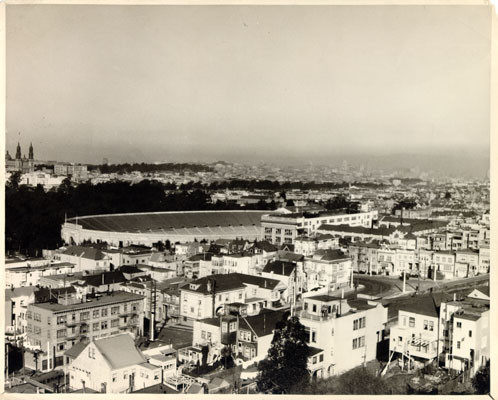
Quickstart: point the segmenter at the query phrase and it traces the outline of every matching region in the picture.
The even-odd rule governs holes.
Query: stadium
[[[119,214],[96,215],[79,217],[68,219],[62,226],[61,235],[63,240],[69,244],[80,244],[85,241],[104,242],[117,246],[127,246],[133,244],[137,244],[149,246],[160,241],[164,242],[169,239],[170,243],[199,241],[203,239],[210,241],[218,239],[230,239],[241,238],[252,240],[261,238],[261,215],[272,213],[268,211],[238,210],[236,211],[210,211],[166,212]]]

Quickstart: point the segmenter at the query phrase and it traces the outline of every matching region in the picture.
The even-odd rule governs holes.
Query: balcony
[[[119,317],[125,318],[123,317],[129,317],[138,316],[138,312],[136,311],[131,310],[129,311],[120,312]]]
[[[301,319],[306,319],[316,321],[326,321],[331,319],[335,317],[333,313],[325,313],[321,315],[313,314],[306,312],[308,311],[301,310],[303,311],[298,312],[298,317]]]

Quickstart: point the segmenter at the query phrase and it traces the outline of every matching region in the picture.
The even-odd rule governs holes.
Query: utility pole
[[[150,323],[149,338],[150,341],[154,341],[154,337],[155,311],[156,304],[155,293],[155,281],[151,278],[150,294],[150,298],[149,323]]]
[[[403,271],[403,293],[405,293],[406,287],[406,273],[404,269]]]

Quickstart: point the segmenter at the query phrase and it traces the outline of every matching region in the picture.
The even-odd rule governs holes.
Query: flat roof
[[[48,310],[55,312],[61,312],[74,311],[87,308],[96,307],[118,303],[125,301],[141,300],[145,297],[135,294],[122,291],[118,291],[111,294],[102,296],[98,298],[93,298],[89,301],[82,303],[78,303],[74,304],[66,305],[55,303],[40,303],[31,305],[34,307],[40,308]]]

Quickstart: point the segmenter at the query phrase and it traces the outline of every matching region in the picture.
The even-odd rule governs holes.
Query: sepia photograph
[[[3,332],[4,396],[22,398],[21,394],[74,394],[385,395],[492,395],[490,386],[493,327],[491,286],[492,242],[490,232],[493,89],[493,40],[496,21],[495,7],[487,1],[426,3],[218,4],[125,3],[103,4],[63,1],[58,3],[10,1],[1,4],[4,76],[4,171]]]

